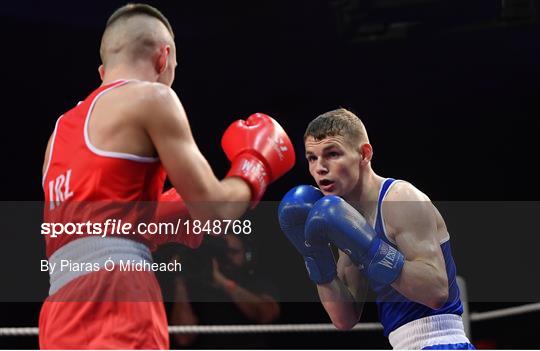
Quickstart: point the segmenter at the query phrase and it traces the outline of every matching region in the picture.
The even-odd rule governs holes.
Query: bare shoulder
[[[160,83],[139,81],[126,84],[120,92],[123,96],[123,100],[126,102],[125,107],[127,114],[138,120],[141,124],[146,125],[167,124],[175,122],[186,120],[185,112],[177,95],[170,87]]]
[[[163,108],[175,103],[178,98],[173,90],[169,87],[163,84],[143,81],[138,81],[126,85],[122,92],[125,96],[127,102],[129,102],[129,106],[135,111],[146,111],[147,109],[151,109],[155,111],[156,108]]]
[[[411,201],[426,202],[430,202],[429,197],[412,184],[408,182],[404,181],[397,181],[389,190],[385,198],[385,201]]]
[[[429,197],[409,182],[401,181],[391,187],[386,197],[382,208],[384,216],[385,224],[395,233],[414,227],[434,224],[436,219],[433,209],[433,205]]]

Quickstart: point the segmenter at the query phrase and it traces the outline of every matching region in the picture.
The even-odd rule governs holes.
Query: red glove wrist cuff
[[[250,153],[241,153],[233,161],[230,169],[226,176],[227,177],[231,177],[236,176],[241,178],[249,184],[252,194],[251,201],[252,199],[252,208],[256,206],[261,199],[270,181],[270,175],[267,170],[268,169],[262,161],[256,156]]]

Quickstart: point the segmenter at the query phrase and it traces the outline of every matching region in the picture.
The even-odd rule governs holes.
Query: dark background
[[[529,201],[538,200],[537,169],[540,57],[540,32],[537,22],[539,4],[533,1],[471,0],[466,1],[394,0],[214,1],[148,1],[167,15],[176,33],[179,66],[174,87],[187,111],[195,138],[219,177],[226,173],[228,164],[220,149],[221,132],[234,120],[258,111],[272,115],[284,126],[295,143],[298,159],[296,169],[273,185],[264,200],[278,200],[293,185],[311,182],[303,156],[302,135],[308,122],[321,113],[343,106],[358,114],[366,124],[375,151],[373,167],[379,175],[409,180],[436,201]],[[46,142],[59,115],[68,110],[98,86],[99,44],[106,18],[125,1],[82,2],[12,1],[0,8],[0,32],[2,36],[3,105],[2,148],[6,156],[0,177],[2,181],[1,201],[42,200],[41,169]],[[535,336],[538,314],[472,324],[473,340],[482,345],[501,348],[539,348]],[[304,348],[389,348],[381,333],[320,334],[277,334],[270,337],[269,347]],[[1,326],[36,326],[39,304],[2,303],[0,312]],[[280,323],[329,321],[319,304],[284,304]],[[29,250],[21,250],[19,258],[43,256],[40,235],[22,231],[12,240],[26,242]],[[37,348],[37,338],[0,338],[0,348]],[[517,301],[475,302],[470,307],[474,312],[511,305]],[[506,277],[495,272],[506,263],[504,257],[496,256],[492,265],[495,278],[504,286]],[[512,235],[497,244],[510,248],[519,246],[520,236]],[[369,304],[363,321],[376,321],[375,307]],[[465,248],[455,252],[459,269],[461,256],[475,257]],[[240,334],[231,338],[231,344],[218,347],[242,347]],[[46,279],[36,279],[36,289],[46,289]],[[490,239],[486,238],[484,249],[490,251]],[[533,236],[539,232],[533,227],[526,235]],[[260,261],[272,255],[267,249]],[[288,254],[295,255],[291,248],[283,246]]]

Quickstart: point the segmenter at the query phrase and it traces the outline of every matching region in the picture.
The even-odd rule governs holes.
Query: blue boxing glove
[[[310,279],[318,284],[322,284],[330,282],[335,278],[337,273],[335,261],[328,242],[319,241],[307,247],[305,237],[305,225],[308,215],[316,202],[324,196],[317,188],[307,185],[301,185],[292,189],[285,195],[280,204],[278,211],[278,216],[281,229],[297,250],[304,258],[305,263]]]
[[[343,199],[337,196],[330,195],[324,197],[314,205],[307,218],[305,235],[307,243],[315,243],[328,241],[332,242],[340,249],[349,256],[356,265],[364,267],[368,278],[382,284],[388,285],[395,281],[401,272],[405,261],[403,255],[393,247],[379,238],[373,229],[361,214]]]

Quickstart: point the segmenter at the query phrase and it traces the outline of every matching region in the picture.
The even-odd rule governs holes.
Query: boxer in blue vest
[[[451,251],[449,234],[442,216],[427,196],[410,183],[379,176],[372,170],[371,163],[373,152],[365,127],[358,117],[346,109],[338,109],[319,116],[310,123],[304,135],[306,154],[310,172],[318,187],[300,185],[290,190],[284,197],[279,208],[279,218],[281,229],[303,257],[310,279],[316,283],[320,299],[335,326],[340,329],[351,329],[360,318],[368,286],[376,293],[376,303],[385,335],[394,349],[474,349],[465,334],[461,317],[463,310],[456,278],[456,269]],[[336,264],[329,244],[335,245],[339,250],[339,257]],[[404,157],[409,156],[404,148]]]

